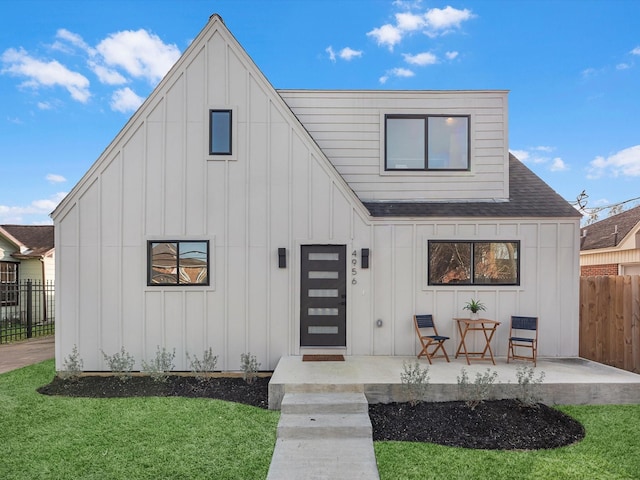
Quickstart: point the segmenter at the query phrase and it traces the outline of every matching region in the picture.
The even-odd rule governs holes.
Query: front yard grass
[[[54,374],[54,364],[52,360],[0,375],[0,476],[3,480],[22,479],[266,479],[274,447],[279,413],[239,404],[208,399],[164,398],[155,397],[112,399],[93,399],[43,396],[35,389],[50,382]]]
[[[629,405],[563,406],[558,408],[581,422],[586,430],[585,439],[577,444],[557,449],[529,451],[499,451],[462,449],[424,443],[378,442],[374,444],[381,480],[425,480],[429,479],[500,480],[524,480],[528,479],[543,480],[591,480],[640,479],[640,404]]]

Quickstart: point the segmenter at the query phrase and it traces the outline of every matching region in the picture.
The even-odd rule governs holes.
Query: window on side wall
[[[11,306],[18,305],[19,294],[18,283],[18,263],[12,262],[0,262],[0,305],[5,306]]]
[[[519,241],[459,241],[428,241],[428,285],[520,285]]]
[[[469,158],[470,132],[469,126],[470,116],[385,115],[385,171],[410,170],[469,170],[470,166]]]
[[[216,110],[209,111],[209,155],[233,155],[232,140],[232,110]]]
[[[148,241],[148,274],[147,285],[152,286],[179,286],[196,285],[205,286],[209,285],[209,241]]]

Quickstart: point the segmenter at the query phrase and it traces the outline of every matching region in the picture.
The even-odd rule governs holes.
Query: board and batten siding
[[[372,219],[356,195],[216,15],[182,57],[54,213],[56,244],[56,368],[62,369],[75,344],[87,370],[108,370],[101,352],[111,355],[123,347],[136,358],[135,369],[154,358],[158,347],[176,352],[176,370],[189,370],[188,354],[200,358],[211,347],[221,370],[239,370],[241,353],[255,354],[263,370],[273,370],[282,356],[300,354],[300,246],[307,244],[346,244],[350,279],[347,285],[347,355],[414,355],[419,351],[411,321],[414,312],[434,312],[442,332],[456,338],[451,317],[463,315],[462,306],[473,295],[487,304],[489,315],[506,323],[510,314],[535,314],[541,317],[540,355],[577,355],[577,298],[578,292],[577,221],[562,219]],[[428,239],[521,240],[521,285],[517,287],[428,287],[426,279],[426,248]],[[148,240],[209,240],[210,249],[210,286],[168,287],[146,285]],[[232,107],[236,121],[237,150],[232,160],[208,157],[208,109],[223,105]],[[506,354],[507,326],[501,327],[494,345],[499,354]],[[360,249],[371,248],[371,268],[360,269]],[[278,268],[278,248],[287,248],[287,268]],[[449,352],[455,352],[454,341],[448,343]]]
[[[362,201],[391,200],[504,200],[509,198],[508,171],[508,144],[507,91],[456,91],[452,92],[432,91],[347,91],[277,90],[350,186]],[[470,171],[415,172],[384,171],[384,114],[470,115]]]

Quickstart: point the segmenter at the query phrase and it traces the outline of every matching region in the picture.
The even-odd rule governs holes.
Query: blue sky
[[[640,185],[640,4],[637,0],[477,1],[307,0],[56,0],[0,1],[0,223],[50,224],[49,212],[80,179],[214,13],[218,13],[275,88],[324,89],[509,89],[509,149],[569,202],[586,190],[588,207],[595,208],[625,202],[625,208],[638,204]]]

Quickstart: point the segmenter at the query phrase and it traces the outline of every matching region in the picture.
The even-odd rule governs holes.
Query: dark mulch
[[[369,405],[369,413],[373,427],[373,439],[377,441],[382,440],[428,442],[444,445],[478,449],[528,450],[555,448],[572,444],[581,440],[585,434],[583,426],[573,418],[557,410],[542,404],[527,407],[514,399],[484,401],[473,409],[461,401],[443,402],[425,402],[412,406],[406,403],[378,404]]]
[[[412,406],[407,403],[372,404],[369,408],[374,440],[427,442],[450,446],[478,449],[528,450],[556,448],[580,441],[586,435],[583,426],[574,419],[559,411],[542,404],[530,408],[514,400],[492,400],[484,402],[472,409],[463,402],[425,402]],[[177,396],[195,398],[209,398],[241,403],[261,408],[268,408],[268,387],[269,377],[259,377],[250,385],[241,378],[231,377],[216,377],[202,381],[190,376],[170,376],[166,382],[158,382],[146,376],[135,376],[124,382],[114,376],[84,376],[74,380],[63,380],[57,377],[49,384],[37,389],[41,394],[100,398],[151,396]]]

